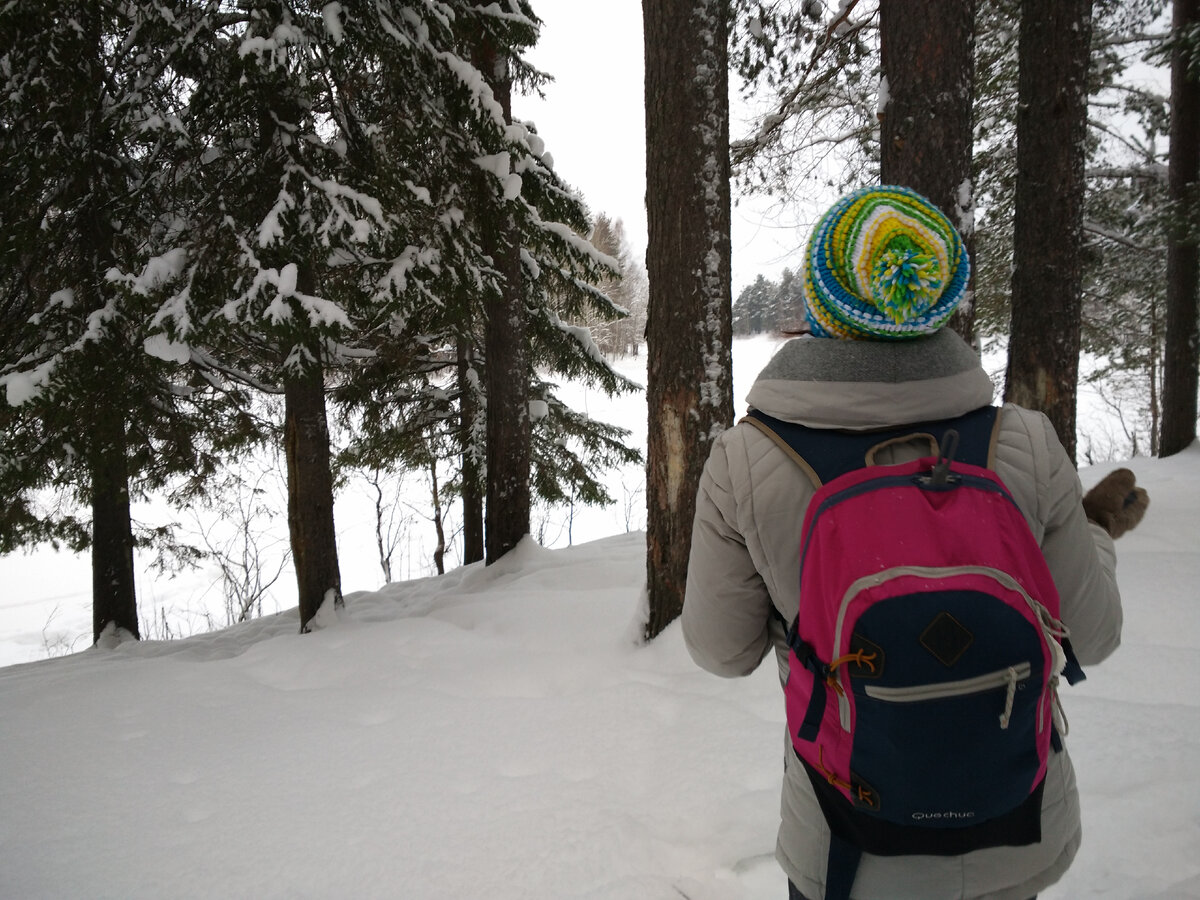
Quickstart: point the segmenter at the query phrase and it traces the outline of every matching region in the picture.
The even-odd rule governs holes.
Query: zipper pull
[[[1014,703],[1018,680],[1018,675],[1016,669],[1010,666],[1007,671],[1006,676],[1007,686],[1005,710],[999,717],[1000,725],[1002,730],[1006,730],[1009,726]]]
[[[958,448],[959,434],[955,429],[948,429],[943,436],[937,461],[933,467],[928,478],[928,483],[934,487],[943,487],[950,481],[950,466],[954,459]]]

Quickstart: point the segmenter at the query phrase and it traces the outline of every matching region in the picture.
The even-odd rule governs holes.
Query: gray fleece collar
[[[853,341],[804,337],[783,345],[762,371],[746,398],[750,406],[773,416],[815,427],[861,430],[953,417],[992,402],[994,389],[976,354],[954,331],[944,329],[931,336],[904,342]]]

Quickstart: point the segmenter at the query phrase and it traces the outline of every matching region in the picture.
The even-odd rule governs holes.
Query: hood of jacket
[[[803,337],[785,343],[763,369],[746,397],[749,406],[777,418],[819,428],[869,430],[955,417],[993,402],[994,387],[974,350],[953,331],[945,328],[933,335],[903,342],[875,342]]]

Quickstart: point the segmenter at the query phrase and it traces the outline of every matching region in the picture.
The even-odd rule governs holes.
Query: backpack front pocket
[[[1025,661],[1003,669],[964,679],[900,687],[894,686],[864,685],[863,691],[867,697],[892,703],[915,703],[971,696],[1001,689],[1006,691],[1004,711],[999,715],[1000,726],[1006,729],[1011,718],[1016,690],[1032,676],[1032,663]]]
[[[1002,815],[1026,797],[1037,782],[1039,767],[1036,726],[1041,689],[1030,662],[1022,662],[972,677],[904,686],[868,684],[855,684],[856,736],[850,762],[854,777],[878,789],[881,816],[899,824],[951,827],[969,826]]]

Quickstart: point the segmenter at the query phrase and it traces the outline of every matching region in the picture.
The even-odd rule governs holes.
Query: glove
[[[1082,502],[1087,518],[1102,527],[1115,539],[1132,529],[1141,521],[1149,504],[1148,493],[1143,489],[1136,486],[1134,473],[1125,467],[1110,473],[1085,494]]]

